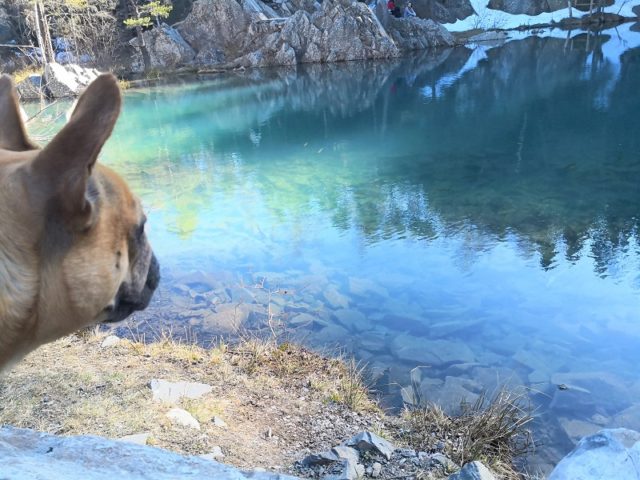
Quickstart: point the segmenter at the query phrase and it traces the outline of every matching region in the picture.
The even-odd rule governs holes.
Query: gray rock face
[[[234,58],[242,51],[250,22],[250,16],[236,0],[197,0],[193,5],[191,12],[178,28],[181,35],[198,53],[202,59],[204,55],[219,56],[219,52],[229,53],[229,58]]]
[[[622,429],[603,430],[596,434],[582,439],[572,452],[562,459],[549,476],[548,480],[578,480],[582,479],[597,480],[621,479],[630,480],[640,480],[640,434],[634,430]]]
[[[60,98],[78,96],[99,74],[98,70],[85,68],[72,64],[62,65],[55,63],[50,63],[45,66],[44,75],[45,87],[52,98]]]
[[[447,480],[496,480],[496,478],[486,466],[480,462],[476,461],[467,464],[457,473],[449,476]]]
[[[166,480],[178,478],[189,479],[217,478],[228,480],[294,480],[294,477],[262,472],[244,472],[216,462],[195,457],[186,457],[156,448],[109,440],[91,436],[59,437],[29,430],[7,427],[0,429],[0,453],[2,478],[9,480],[32,480],[36,478],[76,480],[112,480],[116,471],[119,477],[131,480]]]
[[[151,65],[148,67],[158,69],[172,69],[190,63],[194,58],[196,54],[189,44],[185,41],[177,30],[163,23],[159,28],[154,28],[143,33],[144,41],[148,51]],[[142,62],[142,55],[139,49],[136,48],[133,62],[135,71],[142,71],[144,66]],[[137,47],[138,43],[138,39],[134,38],[130,42],[132,46]]]
[[[389,33],[400,50],[422,50],[435,47],[448,47],[453,46],[454,42],[453,36],[446,28],[432,20],[427,20],[420,18],[391,18],[391,22],[388,28]]]

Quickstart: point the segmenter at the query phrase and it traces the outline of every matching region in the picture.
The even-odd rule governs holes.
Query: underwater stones
[[[406,335],[399,335],[392,341],[391,346],[392,354],[400,360],[408,362],[426,365],[437,365],[441,363],[439,358],[434,354],[426,349],[424,340],[420,340]]]
[[[429,392],[424,392],[424,398],[428,401],[441,406],[446,413],[451,414],[458,412],[461,402],[472,403],[477,400],[482,389],[482,385],[470,379],[447,376],[442,386],[433,386]]]
[[[595,409],[600,408],[610,414],[615,413],[631,406],[632,402],[632,397],[627,386],[619,377],[608,372],[568,372],[552,374],[551,383],[557,386],[550,408],[558,412],[564,411],[571,413],[581,409],[587,414],[597,413]]]
[[[482,385],[482,387],[490,395],[497,392],[502,388],[512,392],[522,392],[524,387],[524,383],[520,376],[515,371],[505,367],[486,367],[482,366],[471,369],[469,376]]]
[[[405,334],[400,334],[392,341],[392,351],[395,356],[401,360],[435,366],[440,366],[451,363],[467,363],[474,362],[475,356],[471,350],[463,342],[454,342],[446,340],[429,340],[423,337],[416,337]]]
[[[293,316],[288,322],[288,324],[294,327],[311,326],[317,318],[307,313],[301,313]]]
[[[239,286],[235,286],[228,289],[227,292],[230,297],[232,302],[237,303],[255,303],[255,297],[253,293],[249,289]]]
[[[570,439],[575,443],[577,443],[584,437],[597,433],[603,427],[592,423],[575,419],[559,418],[559,423],[562,428]]]
[[[349,290],[353,295],[365,297],[372,295],[377,295],[385,297],[389,296],[387,289],[370,279],[364,278],[350,277],[348,281]]]
[[[635,430],[640,431],[640,404],[634,404],[628,408],[616,414],[613,418],[611,422],[611,427],[618,427],[629,428]]]
[[[254,309],[250,306],[246,304],[234,304],[229,303],[217,305],[216,312],[207,312],[203,317],[203,326],[213,332],[228,333],[235,333],[242,325],[246,323]]]
[[[633,480],[640,480],[640,471],[638,467],[640,463],[640,433],[627,429],[622,428],[618,429],[606,429],[588,437],[583,438],[574,449],[574,450],[561,460],[551,473],[547,480],[577,480],[581,479],[598,480],[618,479]]]
[[[329,287],[323,291],[323,296],[330,306],[335,309],[341,308],[346,309],[349,307],[349,300],[346,296],[342,294],[334,287]]]
[[[351,309],[341,309],[335,311],[334,315],[339,322],[348,329],[358,332],[366,331],[371,329],[371,324],[365,316],[359,311]]]

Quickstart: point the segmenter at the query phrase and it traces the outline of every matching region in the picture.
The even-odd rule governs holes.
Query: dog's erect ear
[[[11,77],[3,74],[0,78],[0,148],[15,151],[20,151],[31,150],[37,147],[29,141],[22,119],[16,93]]]
[[[61,212],[68,216],[80,216],[85,217],[91,213],[92,207],[91,199],[87,194],[90,176],[100,151],[114,128],[120,110],[121,96],[115,75],[103,74],[91,83],[80,97],[68,123],[38,155],[33,164],[34,173],[40,175],[41,181],[49,186]]]

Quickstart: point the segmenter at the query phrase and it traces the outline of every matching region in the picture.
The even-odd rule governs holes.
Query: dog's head
[[[115,172],[96,162],[98,154],[111,133],[120,110],[121,98],[115,77],[103,74],[89,86],[80,98],[68,122],[46,147],[40,149],[27,137],[13,85],[9,77],[0,77],[0,368],[13,357],[92,323],[121,321],[134,311],[146,308],[159,281],[159,267],[145,234],[145,216],[139,201]]]

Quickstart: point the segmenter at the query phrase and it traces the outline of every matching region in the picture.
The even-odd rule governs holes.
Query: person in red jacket
[[[400,17],[400,8],[396,6],[396,5],[394,0],[388,0],[387,5],[389,13],[396,17]]]

